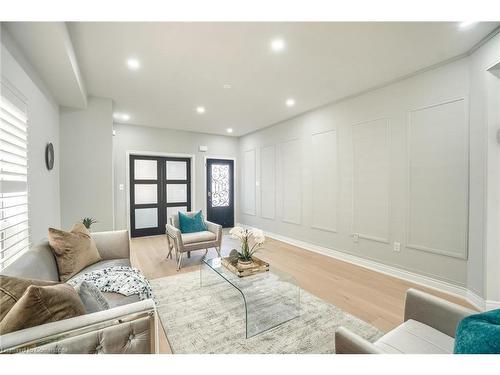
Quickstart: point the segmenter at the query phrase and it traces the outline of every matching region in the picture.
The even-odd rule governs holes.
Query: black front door
[[[207,220],[221,225],[225,228],[234,226],[234,164],[233,160],[215,159],[207,159],[206,167],[207,171]]]
[[[131,236],[135,237],[165,234],[165,228],[168,218],[179,211],[191,211],[191,183],[190,158],[184,158],[130,155],[130,216]]]

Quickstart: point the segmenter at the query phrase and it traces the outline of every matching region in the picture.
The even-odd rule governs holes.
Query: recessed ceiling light
[[[287,107],[293,107],[295,104],[295,100],[292,98],[288,98],[290,99],[287,99],[285,103]]]
[[[270,44],[271,48],[274,52],[279,52],[285,49],[285,44],[284,40],[280,38],[275,38],[277,39],[273,39]]]
[[[197,113],[201,114],[205,113],[205,107],[202,106],[198,106],[196,109]]]
[[[125,113],[122,113],[116,112],[114,113],[113,114],[113,118],[118,121],[128,121],[130,119],[130,115]]]
[[[227,128],[226,131],[228,133],[233,133],[233,129],[231,128]]]
[[[459,25],[460,28],[463,29],[469,28],[473,26],[478,22],[474,21],[463,21],[465,22],[461,22]]]
[[[127,59],[127,66],[132,70],[138,70],[140,67],[140,62],[135,58],[131,58]]]
[[[232,87],[232,85],[230,84],[224,84],[223,87],[225,89],[231,89]]]

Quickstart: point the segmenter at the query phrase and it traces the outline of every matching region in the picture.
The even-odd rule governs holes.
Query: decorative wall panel
[[[389,243],[389,185],[390,169],[389,158],[390,152],[389,129],[389,119],[377,119],[357,124],[352,127],[353,159],[353,233],[357,233],[359,237],[375,241]]]
[[[337,134],[336,130],[329,131],[312,135],[312,227],[319,229],[337,232],[338,205],[338,189],[339,185],[338,176],[338,157]]]
[[[408,171],[408,197],[407,246],[416,249],[466,259],[467,255],[468,209],[468,125],[465,99],[457,99],[408,112]]]

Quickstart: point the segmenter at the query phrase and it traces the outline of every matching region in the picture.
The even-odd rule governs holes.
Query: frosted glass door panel
[[[135,180],[157,180],[157,160],[134,160],[134,166]]]
[[[176,215],[177,215],[179,211],[184,213],[187,212],[187,207],[167,207],[167,219],[169,220],[171,216]]]
[[[138,184],[134,186],[135,204],[157,204],[157,184]]]
[[[141,209],[135,209],[135,229],[149,228],[153,228],[158,226],[158,212],[157,208],[145,208]]]
[[[187,202],[187,185],[185,184],[167,184],[167,203],[178,203]]]
[[[182,161],[168,161],[166,162],[167,174],[167,180],[186,180],[187,178],[187,163]]]

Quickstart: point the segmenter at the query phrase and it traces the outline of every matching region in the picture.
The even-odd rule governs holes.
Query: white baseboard
[[[266,236],[304,249],[340,260],[375,271],[394,277],[433,289],[460,297],[466,300],[481,311],[500,308],[500,301],[486,301],[481,297],[464,287],[456,285],[437,279],[383,264],[378,262],[343,252],[342,251],[313,244],[270,232],[265,232]]]
[[[496,301],[488,300],[485,303],[485,309],[487,310],[500,309],[500,301]]]

